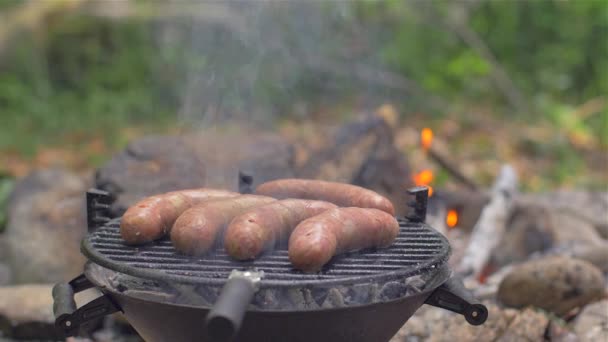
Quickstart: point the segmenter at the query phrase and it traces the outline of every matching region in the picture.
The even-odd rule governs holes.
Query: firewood
[[[506,228],[506,224],[513,204],[513,199],[516,193],[518,181],[515,171],[510,165],[504,165],[501,170],[496,180],[491,193],[491,198],[489,202],[482,211],[478,221],[473,229],[468,246],[457,270],[460,274],[477,276],[489,259],[491,252],[498,244],[501,240]]]

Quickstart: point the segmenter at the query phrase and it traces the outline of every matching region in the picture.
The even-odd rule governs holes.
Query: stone
[[[572,257],[584,260],[592,264],[605,273],[608,273],[608,241],[598,245],[589,245],[579,246],[573,247],[570,253]]]
[[[130,205],[143,197],[179,189],[202,187],[205,183],[205,171],[203,163],[192,149],[185,144],[182,138],[174,136],[149,136],[137,140],[129,144],[125,150],[112,157],[107,163],[97,170],[95,177],[95,187],[110,192],[116,199],[112,208],[113,214],[121,214]]]
[[[517,311],[509,309],[503,310],[495,305],[486,303],[489,312],[488,319],[483,325],[477,326],[469,325],[466,321],[463,316],[450,313],[446,319],[436,321],[430,324],[430,332],[429,336],[425,341],[433,342],[464,341],[494,341],[504,334],[507,328],[517,315]]]
[[[604,279],[601,271],[591,264],[585,261],[561,256],[551,256],[528,261],[516,266],[505,277],[500,284],[497,295],[498,300],[507,306],[518,308],[529,306],[535,306],[560,315],[565,315],[574,308],[581,307],[598,298],[602,297],[604,293]]]
[[[12,272],[12,281],[16,283],[56,282],[67,281],[81,273],[85,259],[80,253],[79,245],[86,231],[85,194],[89,182],[82,177],[61,169],[47,169],[33,172],[18,182],[10,195],[8,205],[9,218],[6,231],[2,234],[6,251],[7,262]]]
[[[518,313],[501,336],[495,342],[506,342],[529,341],[542,341],[549,322],[548,318],[543,314],[528,308]]]
[[[0,286],[5,286],[11,283],[12,283],[12,272],[11,268],[7,265],[3,263],[0,263]]]
[[[237,191],[238,187],[238,174],[241,170],[253,177],[253,187],[267,181],[282,178],[295,177],[295,146],[285,138],[275,134],[244,127],[240,127],[224,132],[207,131],[197,134],[192,134],[185,137],[186,144],[192,148],[200,159],[205,162],[207,171],[206,182],[207,186],[222,188]]]
[[[561,191],[531,194],[526,194],[519,197],[517,201],[523,205],[543,205],[553,208],[557,211],[575,218],[580,222],[592,225],[601,237],[608,239],[608,192],[604,191]]]
[[[581,342],[608,341],[608,299],[605,299],[599,302],[587,305],[577,317],[574,323],[574,329]]]
[[[567,324],[563,321],[554,319],[550,321],[546,334],[546,340],[553,342],[578,342],[579,340],[578,336],[565,325]]]
[[[55,329],[54,322],[52,288],[53,284],[28,284],[22,285],[0,287],[0,336],[7,336],[19,340],[28,339],[57,340],[61,338],[61,334]],[[100,295],[97,290],[91,289],[74,296],[78,308]]]
[[[574,215],[571,211],[565,211],[556,206],[540,203],[523,203],[517,201],[507,224],[507,231],[498,247],[492,252],[489,267],[493,269],[498,269],[510,263],[524,262],[531,254],[538,253],[552,254],[556,250],[560,250],[568,254],[567,251],[575,246],[580,250],[579,246],[590,248],[597,246],[604,246],[608,243],[598,232],[593,223]],[[601,257],[601,253],[594,252],[595,255],[588,255],[589,258]]]
[[[124,151],[120,152],[96,171],[95,187],[110,192],[116,199],[112,206],[112,215],[120,215],[132,204],[144,197],[169,191],[192,188],[211,187],[238,191],[238,172],[242,170],[253,176],[254,186],[265,181],[280,178],[293,177],[293,161],[294,155],[293,146],[284,139],[275,135],[234,128],[225,132],[208,131],[184,136],[148,136],[131,142]]]

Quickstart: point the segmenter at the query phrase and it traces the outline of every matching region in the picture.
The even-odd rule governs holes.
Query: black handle
[[[76,304],[74,298],[74,291],[71,285],[66,283],[59,283],[54,286],[52,290],[53,304],[53,311],[57,322],[62,322],[58,328],[70,330],[72,329],[72,322],[70,321],[68,316],[72,316],[72,313],[76,311]]]
[[[87,322],[110,314],[120,310],[116,304],[107,296],[103,295],[90,302],[78,309],[74,299],[74,294],[95,286],[83,275],[80,275],[68,283],[60,283],[55,285],[52,290],[53,304],[53,309],[55,317],[55,327],[67,337],[77,335],[82,325]]]
[[[213,307],[207,315],[206,322],[207,335],[214,341],[220,341],[224,342],[231,341],[235,338],[239,330],[247,308],[256,291],[256,287],[253,281],[245,277],[238,276],[236,277],[231,277],[224,286],[220,294]]]
[[[449,310],[463,315],[469,324],[474,325],[481,325],[487,320],[488,314],[487,308],[482,304],[475,300],[469,290],[466,289],[462,281],[459,277],[452,277],[439,287],[427,298],[426,303],[427,304]]]

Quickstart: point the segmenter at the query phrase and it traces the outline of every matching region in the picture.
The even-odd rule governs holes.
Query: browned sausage
[[[209,189],[195,189],[176,191],[145,198],[129,208],[122,217],[120,229],[121,235],[124,241],[128,244],[140,244],[152,241],[166,235],[179,215],[191,206],[199,204],[211,199],[234,197],[240,195],[237,193],[223,190]]]
[[[176,249],[186,254],[195,255],[200,255],[206,253],[214,246],[215,242],[220,236],[222,231],[234,217],[251,208],[269,203],[276,200],[267,196],[245,195],[233,198],[221,199],[206,202],[202,204],[191,208],[187,210],[176,220],[170,233],[171,239]]]
[[[228,225],[224,239],[224,246],[228,254],[236,259],[243,260],[254,258],[266,250],[274,248],[276,242],[286,240],[297,224],[306,219],[337,207],[330,202],[296,199],[287,199],[267,204],[247,211],[236,217]]]
[[[282,179],[264,183],[258,186],[256,190],[256,194],[274,197],[278,199],[291,198],[296,198],[328,201],[343,207],[375,208],[394,215],[394,208],[391,202],[386,198],[373,191],[357,186],[348,184],[316,180],[298,179]]]
[[[333,209],[303,221],[293,231],[289,240],[289,258],[295,268],[308,272],[317,271],[331,259],[334,255],[349,251],[372,247],[387,247],[392,243],[399,233],[399,225],[395,218],[385,212],[376,209],[351,207]]]

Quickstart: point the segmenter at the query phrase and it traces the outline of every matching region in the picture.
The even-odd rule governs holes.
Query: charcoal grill
[[[417,199],[412,202],[413,214],[399,219],[400,233],[395,243],[387,249],[367,250],[336,257],[318,273],[306,274],[292,268],[286,250],[279,249],[254,261],[241,262],[233,260],[221,249],[198,259],[177,253],[167,239],[136,247],[123,245],[119,232],[120,218],[109,218],[108,213],[112,196],[95,188],[87,192],[88,232],[81,245],[81,251],[89,259],[82,274],[66,284],[57,284],[53,290],[56,327],[67,336],[75,336],[86,322],[120,311],[146,341],[352,341],[371,342],[388,341],[419,307],[425,303],[462,314],[471,325],[483,324],[487,317],[487,308],[473,299],[460,280],[452,276],[447,261],[450,254],[450,245],[442,235],[424,223],[428,188],[414,188],[409,191]],[[73,294],[93,287],[100,289],[103,295],[77,309]]]

